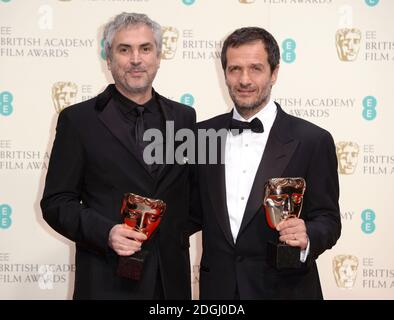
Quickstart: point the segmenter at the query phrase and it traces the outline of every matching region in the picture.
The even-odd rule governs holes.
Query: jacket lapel
[[[164,116],[165,122],[165,132],[163,132],[163,163],[158,170],[156,182],[159,183],[160,180],[164,178],[164,177],[168,172],[172,165],[173,164],[167,164],[166,157],[167,152],[166,148],[173,148],[167,144],[167,139],[171,143],[175,142],[174,136],[177,131],[178,127],[177,126],[179,121],[175,121],[175,117],[173,109],[159,94],[157,94],[159,107],[160,107]],[[171,130],[167,131],[170,127],[167,125],[167,121],[171,121],[174,126],[174,132],[171,132]],[[174,145],[174,153],[176,147]]]
[[[111,133],[113,135],[117,138],[121,145],[127,149],[133,158],[135,158],[140,165],[148,174],[150,176],[148,169],[143,160],[142,155],[140,157],[138,151],[131,137],[130,130],[126,122],[121,119],[121,116],[116,108],[117,108],[112,99],[112,92],[113,88],[111,84],[103,93],[98,96],[96,104],[96,108],[99,112],[98,117]]]
[[[264,218],[262,209],[265,183],[269,178],[277,177],[281,177],[299,143],[299,141],[287,136],[286,132],[289,124],[287,124],[287,115],[277,103],[278,111],[277,115],[267,141],[267,144],[257,171],[249,198],[245,210],[245,211],[238,235],[238,238],[253,218],[255,214],[262,214],[262,219]]]
[[[226,195],[225,172],[225,164],[222,164],[222,156],[225,157],[225,150],[223,147],[223,155],[221,148],[220,139],[217,145],[217,158],[218,164],[206,165],[202,166],[207,169],[205,173],[209,182],[207,185],[214,214],[215,214],[218,222],[223,232],[225,237],[231,246],[235,246],[232,234],[231,229],[227,205]],[[232,116],[232,112],[231,112],[224,115],[220,122],[213,128],[217,131],[224,128],[228,130]],[[225,138],[222,145],[225,146],[226,140]],[[209,157],[207,155],[207,163],[209,162]],[[206,154],[209,155],[207,151]]]

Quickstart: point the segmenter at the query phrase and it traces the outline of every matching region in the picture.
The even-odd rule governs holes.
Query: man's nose
[[[247,86],[251,84],[251,80],[249,74],[247,70],[244,70],[241,75],[240,78],[240,84],[243,86]]]
[[[131,53],[130,58],[130,62],[133,64],[140,64],[141,62],[141,57],[139,52],[137,51],[139,50],[135,50]]]

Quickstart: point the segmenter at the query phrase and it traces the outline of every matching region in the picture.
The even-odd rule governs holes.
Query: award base
[[[283,243],[276,244],[268,241],[267,246],[267,259],[269,264],[273,267],[279,270],[284,269],[293,269],[301,267],[300,254],[300,247],[293,247]]]
[[[119,259],[117,271],[117,275],[123,277],[128,278],[132,280],[138,280],[141,278],[145,259],[148,255],[148,251],[144,250],[140,250],[142,251],[137,252],[130,256],[120,256]]]

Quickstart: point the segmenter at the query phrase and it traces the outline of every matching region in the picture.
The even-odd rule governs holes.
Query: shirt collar
[[[153,113],[160,112],[158,108],[158,104],[156,98],[156,93],[154,89],[152,87],[152,98],[148,101],[142,105],[138,104],[121,94],[115,87],[115,91],[114,96],[116,100],[120,102],[119,107],[123,114],[127,114],[131,112],[138,106],[142,106],[145,108],[145,112],[149,112]]]
[[[270,99],[266,106],[264,107],[257,113],[247,120],[242,117],[239,113],[236,108],[233,108],[233,119],[250,122],[256,117],[264,124],[271,120],[275,119],[277,112],[277,107],[273,100],[270,97]]]

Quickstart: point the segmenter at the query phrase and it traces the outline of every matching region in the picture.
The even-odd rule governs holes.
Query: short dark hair
[[[221,61],[224,72],[227,66],[227,57],[226,55],[228,48],[237,47],[257,40],[261,40],[264,45],[266,50],[268,54],[268,62],[270,66],[272,73],[279,64],[280,56],[280,51],[277,42],[273,36],[269,32],[262,28],[256,27],[244,27],[236,30],[228,36],[225,40],[223,44],[221,55]]]

